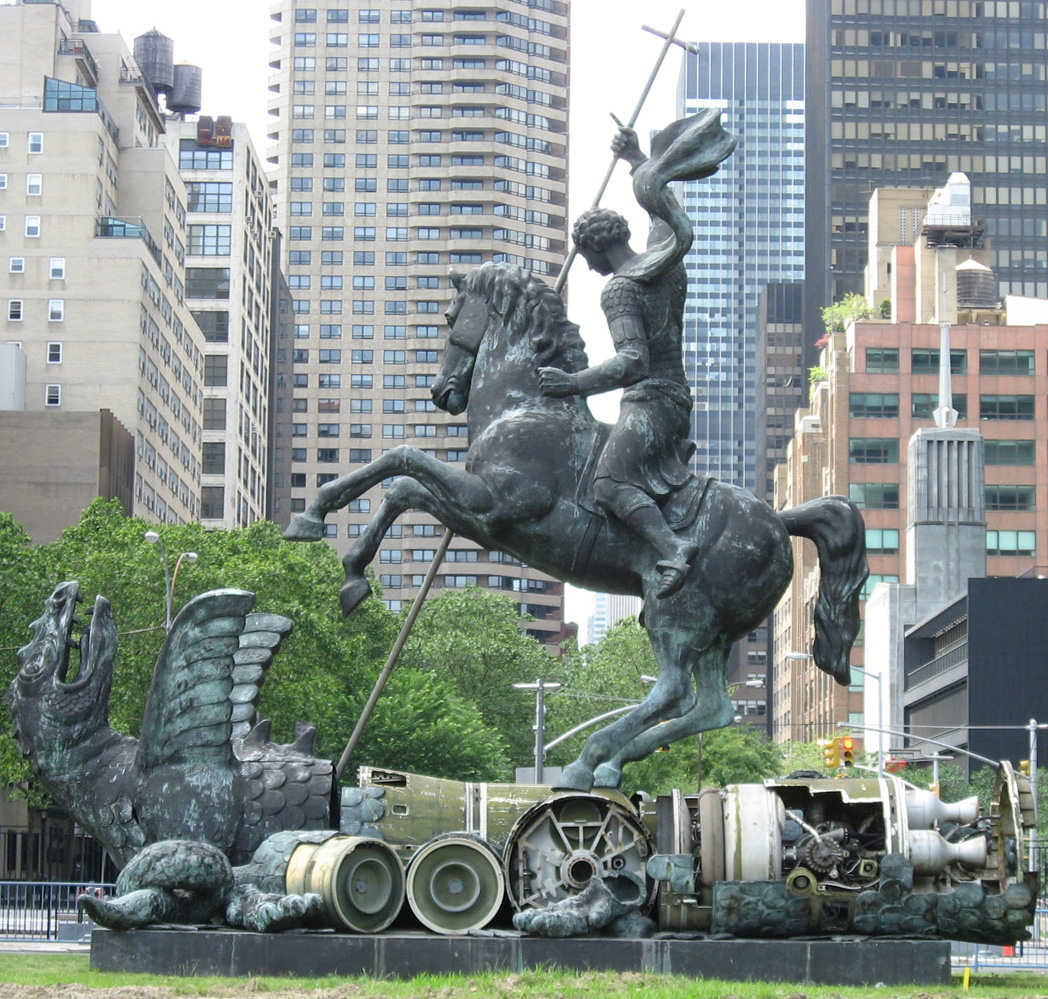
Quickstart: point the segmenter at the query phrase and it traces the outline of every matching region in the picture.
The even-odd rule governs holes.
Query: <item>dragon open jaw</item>
[[[18,651],[23,664],[18,677],[24,683],[41,683],[50,677],[55,690],[62,693],[75,693],[90,684],[97,667],[111,662],[116,650],[116,632],[109,601],[101,595],[97,596],[94,605],[85,612],[83,618],[77,614],[77,604],[84,602],[75,582],[66,582],[57,587],[48,600],[44,615],[33,624],[34,640]],[[77,654],[75,659],[70,655],[75,649]]]

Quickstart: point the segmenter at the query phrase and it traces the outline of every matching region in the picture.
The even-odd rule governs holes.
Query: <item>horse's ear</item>
[[[463,275],[452,268],[449,272],[449,278],[456,292],[460,292],[463,279]]]

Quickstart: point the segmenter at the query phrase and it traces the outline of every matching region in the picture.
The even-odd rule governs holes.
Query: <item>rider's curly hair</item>
[[[583,213],[577,220],[573,228],[572,235],[575,244],[581,249],[588,249],[601,252],[609,245],[618,242],[627,242],[631,235],[627,220],[615,211],[602,208],[591,208]]]

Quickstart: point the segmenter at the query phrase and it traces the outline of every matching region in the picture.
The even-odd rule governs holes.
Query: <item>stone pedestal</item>
[[[948,984],[950,980],[950,945],[948,941],[903,939],[715,940],[581,938],[558,940],[529,937],[473,935],[454,937],[418,932],[396,932],[370,936],[308,931],[266,935],[233,930],[172,928],[117,932],[95,928],[91,943],[91,965],[95,970],[144,972],[190,976],[214,975],[240,977],[260,975],[410,977],[421,974],[513,972],[542,967],[557,967],[570,970],[661,972],[729,981],[785,981],[799,984],[848,985]]]

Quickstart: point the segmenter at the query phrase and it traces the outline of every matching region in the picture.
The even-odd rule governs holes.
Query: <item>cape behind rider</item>
[[[574,374],[548,366],[539,370],[541,391],[548,396],[591,395],[622,387],[619,419],[612,429],[595,468],[594,497],[599,508],[619,520],[655,550],[659,574],[658,598],[668,597],[682,587],[698,546],[675,535],[666,522],[659,503],[688,480],[688,442],[692,397],[682,366],[682,329],[687,280],[683,259],[693,240],[692,224],[673,196],[669,182],[709,176],[734,148],[735,138],[721,128],[718,112],[709,111],[672,124],[653,139],[651,160],[642,154],[634,130],[622,126],[611,147],[615,153],[630,163],[638,202],[649,211],[653,223],[647,249],[639,254],[629,246],[630,232],[626,220],[616,212],[593,207],[578,218],[572,233],[577,247],[591,269],[611,277],[600,298],[615,350],[615,356]]]

